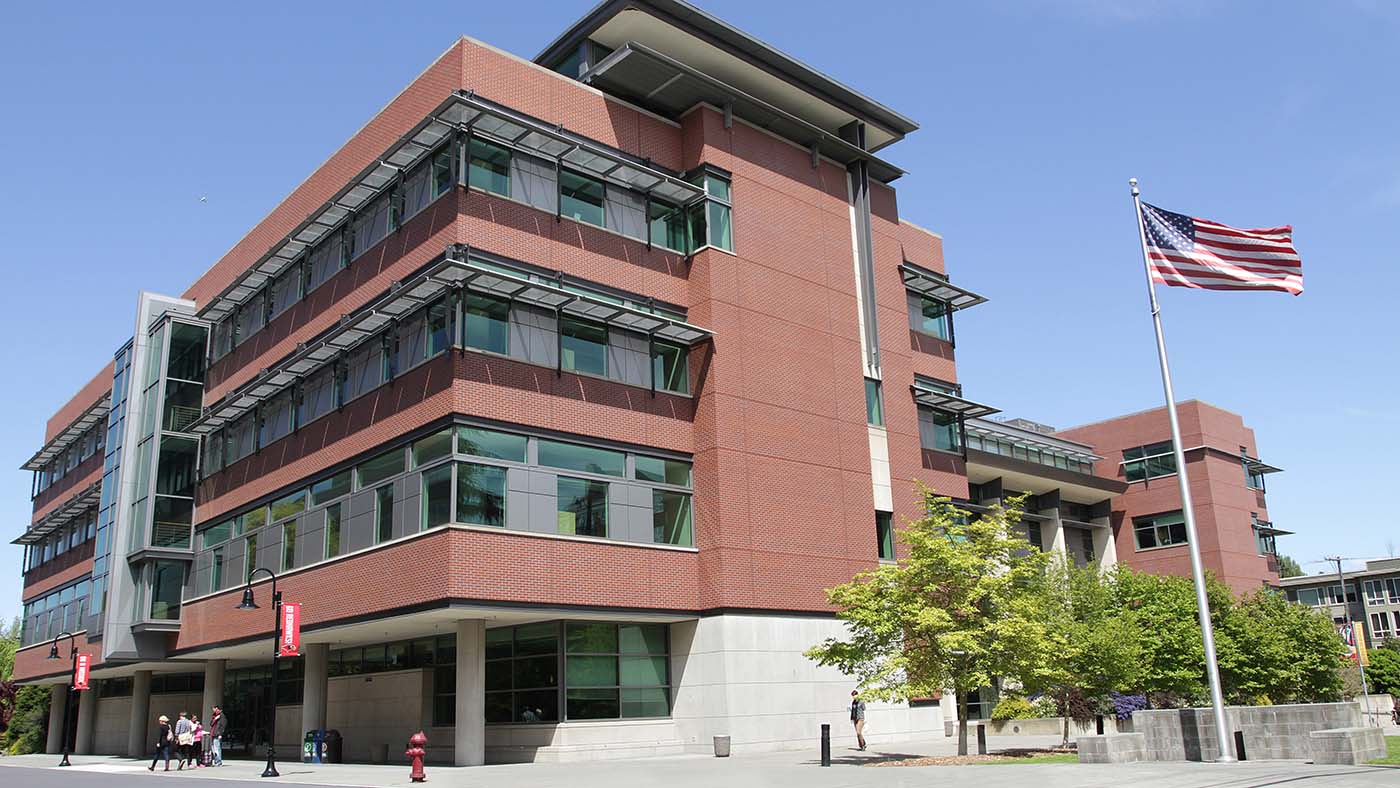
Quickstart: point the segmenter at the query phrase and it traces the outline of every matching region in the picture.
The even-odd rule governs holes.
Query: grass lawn
[[[1387,751],[1387,755],[1383,758],[1370,761],[1367,763],[1377,765],[1400,765],[1400,736],[1386,736]]]
[[[981,765],[1029,764],[1062,763],[1079,763],[1078,755],[1074,753],[1044,753],[1033,755],[985,762]],[[1390,745],[1393,753],[1396,749],[1396,745]]]

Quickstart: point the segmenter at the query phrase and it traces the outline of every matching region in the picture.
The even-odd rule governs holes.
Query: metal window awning
[[[970,422],[966,424],[967,433],[983,437],[992,437],[1031,448],[1051,451],[1071,458],[1093,463],[1104,458],[1095,454],[1048,441],[1037,440],[1019,433],[1015,435],[987,426],[985,422],[981,424]]]
[[[397,178],[433,152],[447,137],[461,130],[486,135],[529,153],[559,162],[612,183],[682,205],[704,198],[704,190],[651,163],[508,108],[467,91],[457,91],[390,147],[383,156],[360,171],[334,196],[315,211],[201,310],[198,316],[211,322],[220,322],[291,265],[308,249],[323,239],[392,184]]]
[[[288,386],[322,368],[407,315],[455,288],[529,303],[686,346],[697,344],[712,336],[712,332],[666,315],[608,301],[603,297],[532,280],[526,274],[507,271],[496,265],[470,258],[465,247],[454,247],[447,257],[421,273],[392,287],[390,291],[340,322],[280,362],[260,373],[258,377],[209,406],[186,431],[202,435],[214,432],[279,394]]]
[[[1295,532],[1285,530],[1277,528],[1269,521],[1257,520],[1253,522],[1253,527],[1259,534],[1264,535],[1276,536],[1285,535],[1293,535]]]
[[[972,418],[981,417],[1000,412],[999,409],[971,401],[951,393],[925,387],[915,383],[911,388],[916,403],[942,411],[966,418]]]
[[[89,429],[103,421],[110,411],[111,403],[110,394],[105,394],[97,401],[47,443],[40,450],[21,466],[22,470],[40,471],[50,462],[69,448]]]
[[[68,499],[65,503],[32,525],[19,537],[12,541],[12,544],[21,545],[34,544],[42,541],[51,534],[69,524],[99,502],[101,487],[101,480],[94,482]]]
[[[971,291],[951,284],[947,279],[927,270],[909,263],[902,263],[900,269],[906,289],[928,298],[946,303],[949,309],[954,311],[978,305],[987,302],[987,298]]]
[[[1281,472],[1283,469],[1270,465],[1259,460],[1245,455],[1242,460],[1247,472],[1251,474],[1267,474]]]
[[[580,76],[580,80],[672,117],[678,116],[700,103],[707,103],[722,108],[763,128],[843,164],[861,161],[868,163],[870,176],[887,184],[903,175],[904,171],[850,142],[806,120],[671,57],[634,41],[628,41]]]

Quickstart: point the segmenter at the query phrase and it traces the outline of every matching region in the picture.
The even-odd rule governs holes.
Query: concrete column
[[[200,719],[206,722],[212,718],[213,714],[212,710],[213,706],[222,706],[226,664],[226,660],[210,660],[205,662],[203,694],[200,712]]]
[[[454,764],[458,766],[482,765],[484,761],[484,667],[485,620],[460,620],[457,625]]]
[[[128,757],[143,758],[150,755],[150,745],[154,743],[153,732],[153,722],[149,718],[151,680],[152,674],[149,670],[136,671],[133,677],[133,687],[129,719],[127,753]]]
[[[1043,544],[1046,544],[1046,552],[1058,553],[1063,556],[1068,556],[1067,543],[1065,529],[1061,520],[1058,508],[1044,510],[1037,513],[1054,518],[1049,522],[1041,523]]]
[[[98,698],[95,688],[80,691],[77,718],[77,728],[74,752],[83,755],[91,754],[95,751],[93,746]]]
[[[64,709],[68,699],[69,689],[67,684],[56,684],[51,686],[51,693],[46,748],[47,753],[61,753],[63,739]]]
[[[304,683],[300,735],[307,731],[326,728],[327,710],[328,674],[327,670],[329,646],[323,643],[303,644],[304,658]]]
[[[1094,536],[1094,543],[1099,565],[1102,569],[1108,569],[1117,564],[1116,541],[1109,516],[1094,519],[1095,524],[1102,524],[1103,528],[1095,529]]]

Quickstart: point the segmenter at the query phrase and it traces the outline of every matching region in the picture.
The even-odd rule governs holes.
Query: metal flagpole
[[[1236,760],[1232,753],[1232,738],[1228,729],[1216,655],[1213,630],[1182,441],[1164,339],[1159,307],[1152,278],[1137,179],[1129,179],[1139,233],[1166,405],[1171,431],[1172,442],[1196,596],[1217,738],[1220,743],[1220,755],[1216,758],[1217,762],[1232,762]]]

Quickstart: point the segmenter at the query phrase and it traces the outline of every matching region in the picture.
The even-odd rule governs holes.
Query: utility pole
[[[1362,687],[1364,703],[1363,710],[1363,724],[1368,720],[1370,712],[1369,693],[1365,667],[1362,663],[1361,653],[1365,646],[1363,641],[1364,633],[1358,633],[1350,614],[1350,609],[1347,597],[1347,588],[1342,566],[1343,557],[1338,556],[1326,556],[1323,560],[1335,564],[1341,589],[1341,602],[1343,609],[1344,619],[1356,644],[1356,663],[1359,671]],[[1362,599],[1363,590],[1358,586],[1358,600]]]

